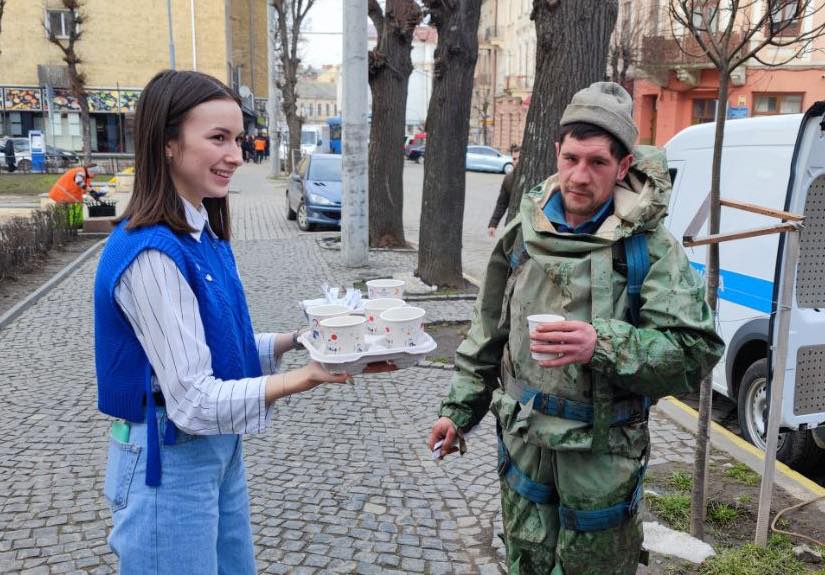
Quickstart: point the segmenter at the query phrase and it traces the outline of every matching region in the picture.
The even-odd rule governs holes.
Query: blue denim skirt
[[[153,574],[168,575],[255,574],[255,564],[241,435],[194,436],[178,431],[175,445],[161,444],[162,479],[159,487],[145,485],[147,426],[143,424],[132,424],[128,443],[110,438],[104,493],[111,505],[113,525],[108,542],[120,561],[120,573],[124,575]],[[164,409],[157,410],[160,439],[164,437],[167,419]]]

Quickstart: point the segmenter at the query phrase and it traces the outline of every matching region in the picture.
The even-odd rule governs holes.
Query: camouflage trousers
[[[643,535],[640,514],[635,514],[617,527],[600,531],[580,532],[561,528],[559,516],[559,503],[569,508],[584,511],[604,508],[629,500],[636,484],[643,462],[642,457],[629,457],[625,454],[611,454],[595,455],[588,451],[566,451],[545,449],[524,443],[518,447],[519,458],[532,457],[534,462],[541,460],[539,467],[546,478],[550,477],[558,498],[547,504],[533,503],[511,489],[506,479],[501,479],[501,500],[508,569],[509,575],[631,575],[636,573],[642,550]]]

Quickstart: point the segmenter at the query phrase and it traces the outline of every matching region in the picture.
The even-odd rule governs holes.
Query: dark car
[[[78,155],[71,151],[46,145],[45,154],[47,168],[51,171],[68,168],[79,163],[79,159]],[[17,165],[17,169],[22,172],[27,172],[31,171],[32,167],[30,144],[28,137],[12,137],[11,139],[14,145]],[[0,150],[5,143],[5,139],[0,139]]]
[[[306,156],[298,163],[296,171],[291,174],[287,188],[286,197],[287,219],[297,220],[298,226],[302,231],[311,231],[316,225],[340,226],[341,208],[341,185],[342,155],[314,153]]]
[[[409,148],[406,155],[407,159],[416,163],[419,163],[422,158],[424,157],[426,149],[426,145],[422,144],[423,145],[414,146]]]

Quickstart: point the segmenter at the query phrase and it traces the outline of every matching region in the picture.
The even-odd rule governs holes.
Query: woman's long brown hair
[[[221,99],[234,100],[240,107],[241,103],[237,95],[218,79],[201,72],[165,70],[154,76],[144,89],[137,103],[135,122],[135,175],[134,190],[129,203],[119,220],[127,220],[127,230],[158,224],[165,224],[176,233],[189,233],[194,231],[187,223],[182,201],[176,192],[165,153],[166,144],[180,136],[181,128],[190,110],[205,102]],[[230,224],[228,198],[205,198],[203,202],[211,228],[221,238],[227,241],[230,237]]]

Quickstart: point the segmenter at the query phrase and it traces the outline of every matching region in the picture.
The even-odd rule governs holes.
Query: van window
[[[671,184],[675,183],[678,170],[675,168],[669,168],[669,172]]]

